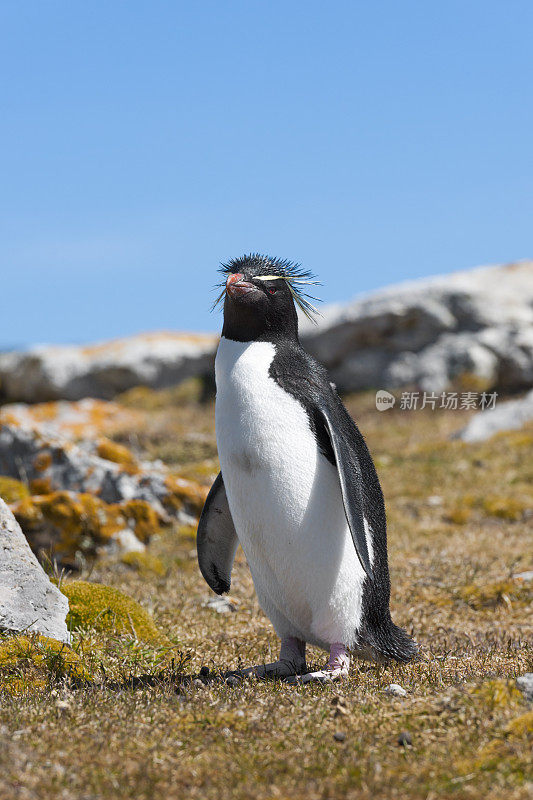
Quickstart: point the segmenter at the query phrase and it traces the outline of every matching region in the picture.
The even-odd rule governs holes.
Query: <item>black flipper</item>
[[[231,573],[236,551],[239,543],[231,514],[221,473],[219,473],[213,484],[205,502],[199,521],[197,533],[197,550],[199,567],[204,578],[210,587],[219,595],[229,591],[231,583]]]
[[[365,529],[363,510],[363,493],[361,469],[354,446],[350,447],[343,436],[339,434],[338,427],[334,423],[331,412],[325,402],[317,406],[317,410],[328,433],[335,459],[341,487],[344,508],[357,554],[363,568],[368,576],[372,578],[372,570]]]

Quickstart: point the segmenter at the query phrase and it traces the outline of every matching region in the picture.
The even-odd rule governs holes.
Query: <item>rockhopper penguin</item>
[[[383,498],[375,468],[363,438],[329,380],[326,370],[301,348],[295,301],[309,314],[312,308],[301,289],[313,276],[288,262],[256,254],[235,259],[221,269],[226,279],[220,299],[224,298],[224,324],[216,358],[216,434],[221,470],[210,491],[199,522],[197,540],[199,566],[206,581],[218,595],[228,591],[236,549],[241,543],[250,568],[259,602],[281,640],[280,661],[244,670],[260,677],[299,677],[297,681],[332,680],[347,677],[351,654],[375,660],[409,661],[417,655],[417,644],[392,623],[389,608],[390,587],[387,557],[386,522]],[[317,672],[306,673],[306,642],[329,651],[327,666]]]

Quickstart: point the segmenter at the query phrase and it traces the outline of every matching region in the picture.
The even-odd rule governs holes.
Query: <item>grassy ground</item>
[[[513,683],[516,676],[532,669],[531,590],[512,575],[531,568],[531,524],[533,517],[533,427],[504,435],[482,445],[464,445],[448,437],[465,423],[467,412],[399,411],[376,412],[371,395],[349,397],[348,406],[365,434],[381,475],[388,511],[393,618],[417,636],[424,658],[415,665],[382,667],[355,662],[348,682],[338,685],[291,688],[279,682],[266,684],[250,680],[234,688],[218,681],[184,680],[206,666],[212,672],[277,658],[278,642],[259,607],[242,553],[237,558],[232,589],[235,613],[219,614],[202,604],[210,597],[196,566],[194,537],[189,529],[168,529],[149,549],[158,560],[140,571],[119,562],[98,563],[87,577],[124,590],[149,609],[174,649],[146,646],[132,636],[85,631],[74,634],[74,644],[98,678],[84,689],[52,683],[40,693],[0,698],[0,798],[29,798],[255,798],[473,798],[517,800],[531,796],[533,788],[532,746],[533,715]],[[150,411],[150,422],[139,436],[124,431],[121,439],[207,482],[216,468],[212,403],[200,404],[166,392],[155,403],[137,394],[126,399]],[[383,688],[394,681],[408,690],[405,698],[387,696]],[[320,664],[325,654],[311,650],[310,660]]]

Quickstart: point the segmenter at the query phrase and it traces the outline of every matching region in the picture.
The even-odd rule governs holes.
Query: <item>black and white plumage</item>
[[[324,368],[302,349],[298,339],[295,293],[313,277],[285,262],[251,254],[222,267],[227,276],[222,337],[216,357],[216,429],[221,471],[208,496],[199,524],[197,541],[200,571],[217,594],[230,590],[232,563],[239,543],[244,549],[260,603],[282,641],[281,659],[270,667],[275,676],[305,671],[305,642],[336,652],[345,650],[372,659],[408,661],[416,655],[416,643],[392,623],[389,610],[390,586],[387,559],[385,508],[375,468],[363,438],[332,385]],[[346,662],[332,655],[325,675],[346,675]]]

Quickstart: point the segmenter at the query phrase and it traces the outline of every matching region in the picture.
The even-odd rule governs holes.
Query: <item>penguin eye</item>
[[[274,295],[277,291],[277,287],[273,286],[271,287],[267,287],[267,292],[272,295],[273,293]]]

